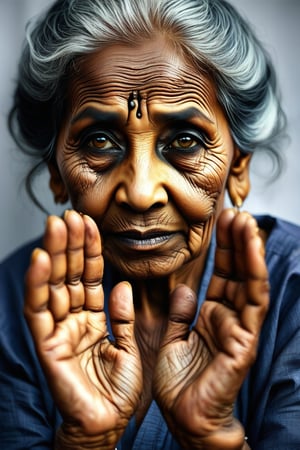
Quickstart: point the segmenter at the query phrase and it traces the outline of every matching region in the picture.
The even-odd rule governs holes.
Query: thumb
[[[189,329],[195,315],[197,307],[197,300],[194,291],[187,286],[180,283],[170,294],[170,301],[169,318],[166,332],[161,346],[167,345],[172,341],[186,339],[189,332]]]
[[[127,282],[121,282],[114,287],[111,293],[109,303],[109,312],[112,330],[116,346],[128,352],[132,347],[136,347],[134,335],[134,324],[135,316],[133,302],[133,297],[131,285]]]

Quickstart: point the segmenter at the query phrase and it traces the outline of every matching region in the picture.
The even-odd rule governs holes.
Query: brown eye
[[[107,150],[112,148],[115,147],[111,140],[106,136],[103,134],[97,134],[99,135],[92,136],[87,142],[87,147],[91,149],[98,150]]]
[[[179,134],[170,142],[169,146],[169,150],[179,152],[191,152],[198,151],[202,148],[205,147],[203,139],[199,136],[197,134],[197,136],[191,133],[181,133],[183,134]]]
[[[188,149],[196,145],[197,145],[197,141],[195,139],[188,135],[184,135],[179,137],[171,143],[172,147],[179,148]]]

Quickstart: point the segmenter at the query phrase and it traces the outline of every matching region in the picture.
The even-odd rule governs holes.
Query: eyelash
[[[182,153],[187,154],[192,154],[199,151],[199,149],[205,149],[206,147],[205,139],[203,135],[199,135],[199,133],[192,132],[188,131],[181,131],[176,133],[168,142],[162,153],[166,153],[169,151],[182,154]],[[191,143],[196,142],[191,146],[186,147],[178,145],[178,147],[173,145],[176,141],[180,142],[180,139],[187,139],[187,143]]]
[[[183,130],[179,131],[177,129],[162,140],[158,142],[158,149],[166,158],[169,153],[170,156],[181,155],[186,155],[184,156],[192,155],[199,152],[199,150],[207,148],[206,143],[206,139],[204,135],[198,131],[187,131]],[[91,129],[84,131],[79,138],[79,147],[85,151],[96,154],[108,155],[113,156],[114,153],[119,155],[126,150],[126,142],[124,146],[118,142],[120,139],[115,137],[110,131],[101,132],[98,127],[96,130]],[[180,145],[176,146],[173,144],[181,139],[187,139],[187,142],[195,142],[192,146],[182,147]],[[104,147],[102,148],[90,144],[97,139],[101,139],[102,137],[104,140]],[[110,146],[105,149],[105,142]]]
[[[102,153],[102,154],[115,152],[119,153],[122,149],[120,145],[116,143],[117,139],[111,135],[111,133],[106,131],[104,132],[98,130],[92,131],[94,130],[88,130],[81,134],[79,140],[79,144],[80,148],[93,153]],[[108,149],[95,146],[91,145],[90,144],[97,139],[101,139],[101,138],[105,139],[107,143],[111,143],[111,145]]]

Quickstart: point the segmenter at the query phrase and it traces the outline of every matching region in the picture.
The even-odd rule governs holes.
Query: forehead
[[[71,86],[71,93],[75,94],[77,104],[91,100],[95,97],[103,99],[117,97],[126,101],[132,91],[139,91],[148,102],[161,100],[165,103],[174,103],[190,101],[194,101],[212,106],[216,104],[215,88],[211,80],[198,69],[173,45],[163,38],[159,37],[150,41],[142,41],[137,45],[114,44],[92,54],[87,55],[80,60],[78,69],[72,79]]]

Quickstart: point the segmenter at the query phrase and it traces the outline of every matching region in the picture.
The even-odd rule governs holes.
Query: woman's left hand
[[[154,395],[174,436],[184,449],[242,449],[244,445],[244,431],[242,426],[233,416],[233,406],[241,386],[256,356],[260,331],[268,308],[269,294],[268,274],[264,257],[264,246],[258,232],[256,221],[247,213],[241,213],[226,209],[221,215],[217,227],[217,246],[215,260],[215,269],[208,290],[206,300],[202,306],[197,323],[193,330],[189,331],[196,309],[196,297],[187,286],[178,286],[171,296],[171,304],[168,328],[162,344],[154,377]]]

